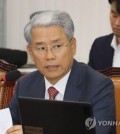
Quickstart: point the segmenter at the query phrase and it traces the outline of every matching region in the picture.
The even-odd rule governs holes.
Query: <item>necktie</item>
[[[49,99],[52,100],[54,100],[56,96],[58,93],[58,92],[54,87],[50,87],[48,90],[49,95]]]

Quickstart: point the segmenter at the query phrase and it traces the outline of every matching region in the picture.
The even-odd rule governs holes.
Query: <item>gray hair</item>
[[[58,26],[62,26],[63,27],[65,32],[68,37],[69,41],[71,41],[74,35],[74,25],[72,20],[70,16],[66,12],[58,11],[40,11],[33,13],[30,17],[30,22],[25,26],[24,31],[24,36],[26,40],[30,45],[31,41],[31,32],[32,28],[36,27],[40,27],[45,26],[45,27],[50,26],[54,26],[54,25]]]

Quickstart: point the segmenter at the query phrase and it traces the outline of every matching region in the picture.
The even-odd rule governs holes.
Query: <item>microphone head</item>
[[[21,72],[17,70],[12,70],[14,71],[7,72],[4,78],[3,78],[5,82],[9,81],[13,81],[18,79],[21,75]]]

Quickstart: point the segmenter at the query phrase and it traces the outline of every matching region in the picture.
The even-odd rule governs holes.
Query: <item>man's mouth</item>
[[[57,65],[49,65],[45,67],[48,71],[52,71],[56,70],[59,66]]]
[[[115,33],[116,32],[120,32],[120,28],[114,28]]]

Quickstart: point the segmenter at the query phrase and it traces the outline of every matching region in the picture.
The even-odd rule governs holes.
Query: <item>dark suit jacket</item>
[[[113,58],[114,50],[111,46],[111,42],[113,38],[113,34],[109,34],[111,35],[105,35],[107,36],[100,37],[96,39],[95,40],[92,46],[90,51],[89,60],[88,64],[93,68],[97,70],[102,70],[107,68],[112,67]]]
[[[74,60],[74,62],[72,68],[66,87],[64,98],[64,100],[82,102],[87,102],[91,103],[93,109],[94,117],[95,115],[97,121],[102,121],[100,120],[107,121],[114,121],[115,119],[115,107],[114,90],[113,85],[111,80],[105,76],[94,70],[90,67],[89,66],[84,64],[85,63],[80,63]],[[18,80],[17,84],[16,85],[16,90],[13,97],[12,101],[9,107],[11,112],[14,124],[20,124],[19,112],[18,103],[18,97],[20,96],[29,97],[40,98],[44,98],[45,96],[45,81],[43,75],[38,71],[36,71],[29,74]],[[97,124],[96,130],[98,134],[109,134],[111,127],[109,126],[100,126]],[[110,134],[115,134],[115,131],[112,133]]]

